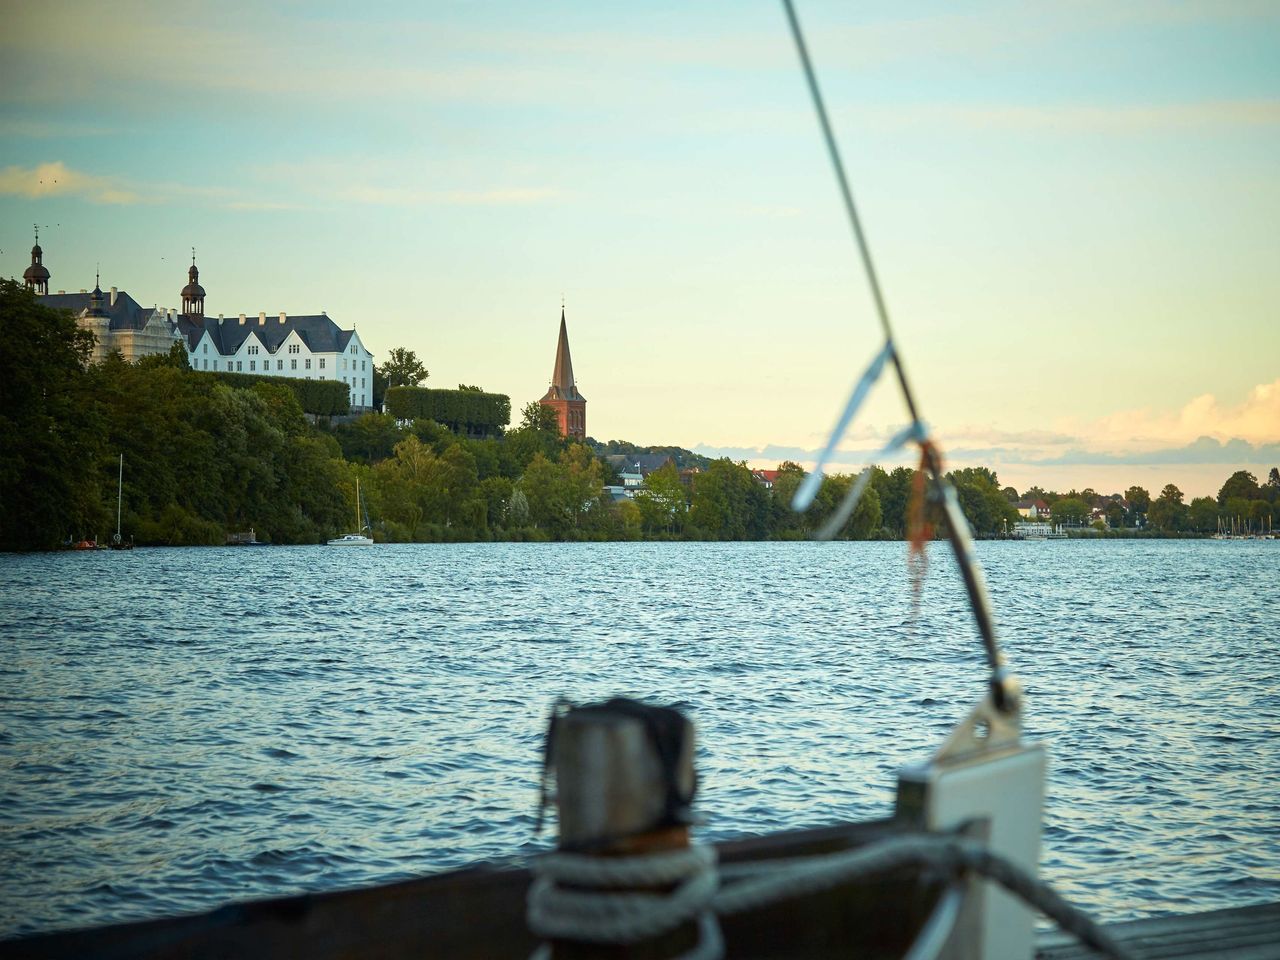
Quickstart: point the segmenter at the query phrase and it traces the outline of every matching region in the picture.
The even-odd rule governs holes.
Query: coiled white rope
[[[533,863],[534,880],[527,898],[527,922],[532,932],[545,939],[564,939],[607,944],[630,944],[657,937],[696,919],[699,929],[699,943],[675,960],[719,960],[723,955],[723,941],[711,904],[719,885],[714,848],[696,845],[685,848],[627,857],[594,857],[558,852],[545,855]],[[618,891],[628,888],[673,885],[673,889],[665,893]],[[534,958],[547,955],[541,949]]]
[[[718,960],[723,954],[723,941],[715,918],[749,911],[905,866],[929,866],[957,878],[970,871],[995,881],[1099,953],[1123,960],[1127,954],[1090,919],[1025,869],[979,845],[959,842],[951,837],[922,835],[896,837],[851,850],[808,857],[727,866],[718,872],[715,851],[707,845],[630,857],[591,857],[559,852],[545,855],[533,863],[535,878],[527,899],[527,920],[531,931],[541,938],[625,945],[653,938],[696,918],[700,932],[699,944],[675,960]],[[914,960],[926,960],[937,953],[958,913],[959,898],[953,884],[908,954]],[[629,888],[675,884],[669,893],[635,892]],[[550,956],[541,949],[534,957]],[[720,886],[721,877],[732,882]]]

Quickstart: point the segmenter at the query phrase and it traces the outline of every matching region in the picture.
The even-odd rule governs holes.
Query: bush
[[[238,388],[250,388],[258,384],[265,384],[285,386],[293,392],[304,412],[319,416],[344,415],[350,413],[350,388],[340,381],[328,381],[299,379],[217,371],[202,371],[197,374],[203,377],[212,377]]]
[[[510,397],[503,395],[472,391],[433,389],[413,387],[392,387],[387,389],[384,398],[385,409],[399,420],[431,420],[447,426],[456,433],[485,434],[497,433],[510,423]]]

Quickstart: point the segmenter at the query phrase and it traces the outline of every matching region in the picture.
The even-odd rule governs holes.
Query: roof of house
[[[118,330],[139,330],[143,329],[155,308],[144,308],[125,292],[121,290],[116,293],[114,305],[108,295],[104,296],[101,308],[110,321],[109,329],[113,331]],[[69,310],[78,317],[91,306],[92,293],[87,292],[82,293],[60,293],[44,295],[39,298],[40,303],[51,308]]]
[[[192,349],[206,332],[220,354],[234,354],[251,334],[255,334],[259,340],[271,353],[275,353],[291,333],[296,331],[299,337],[312,353],[337,353],[346,349],[355,331],[340,329],[336,323],[326,315],[287,315],[282,323],[276,314],[263,319],[259,316],[246,316],[242,323],[238,316],[223,319],[194,315],[181,315],[176,322],[177,327]]]
[[[764,482],[771,483],[775,482],[780,472],[779,470],[752,470],[753,477]]]

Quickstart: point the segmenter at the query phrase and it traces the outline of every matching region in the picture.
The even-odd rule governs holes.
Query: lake
[[[889,814],[897,768],[926,759],[984,691],[983,657],[952,559],[937,543],[917,606],[901,543],[384,545],[368,549],[140,549],[133,552],[0,556],[0,936],[203,910],[234,900],[400,879],[538,849],[550,840],[532,837],[546,711],[557,696],[581,701],[625,694],[684,707],[697,723],[705,839]],[[1103,920],[1277,900],[1280,890],[1280,542],[1075,541],[979,543],[1007,656],[1026,687],[1026,735],[1049,745],[1043,876]]]

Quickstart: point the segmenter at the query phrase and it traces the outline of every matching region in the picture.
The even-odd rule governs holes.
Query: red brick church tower
[[[578,391],[575,385],[563,305],[555,363],[550,387],[540,403],[556,411],[561,434],[579,440],[586,438],[585,421],[586,399]]]

